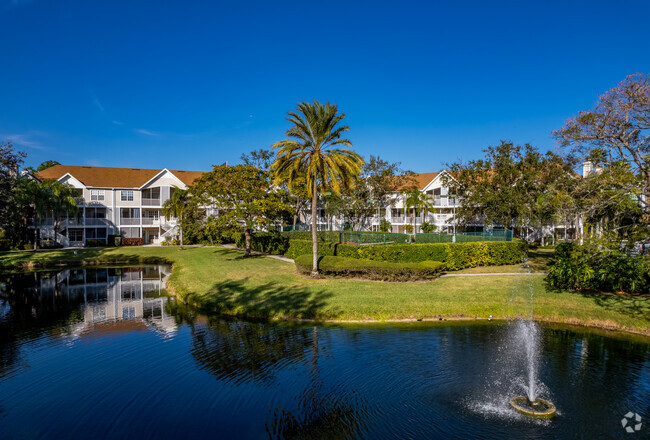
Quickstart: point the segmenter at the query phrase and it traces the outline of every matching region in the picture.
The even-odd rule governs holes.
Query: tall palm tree
[[[27,211],[31,211],[32,219],[34,227],[34,240],[33,247],[34,251],[38,248],[38,244],[40,240],[40,231],[43,220],[46,216],[52,206],[50,194],[44,185],[34,179],[28,178],[20,178],[18,181],[18,195],[19,205],[23,207],[28,208]]]
[[[166,200],[162,208],[163,214],[167,217],[172,216],[178,218],[178,225],[180,233],[180,246],[179,250],[184,250],[183,243],[183,219],[184,213],[190,201],[190,195],[188,190],[184,190],[177,187],[173,186],[174,189],[170,198]]]
[[[416,224],[416,211],[420,211],[420,213],[426,215],[427,211],[434,210],[429,197],[427,194],[420,191],[416,188],[405,192],[406,199],[405,201],[406,209],[413,207],[413,233],[416,234],[417,233]]]
[[[290,184],[300,178],[304,177],[311,201],[312,238],[313,244],[313,266],[311,277],[318,278],[318,267],[317,210],[318,190],[324,188],[337,194],[344,188],[350,187],[360,174],[364,159],[350,149],[331,148],[341,146],[352,147],[351,141],[341,137],[342,133],[349,131],[349,125],[336,126],[346,115],[338,113],[337,105],[321,104],[315,99],[313,103],[302,102],[298,104],[297,111],[290,111],[286,119],[294,125],[286,131],[287,139],[274,143],[272,147],[278,149],[275,160],[272,167],[276,180],[286,180]]]
[[[53,220],[53,226],[55,234],[55,240],[63,219],[69,215],[76,215],[78,211],[77,201],[74,199],[77,194],[75,189],[72,185],[54,180],[50,181],[46,181],[42,183],[49,195],[49,204],[52,212]]]

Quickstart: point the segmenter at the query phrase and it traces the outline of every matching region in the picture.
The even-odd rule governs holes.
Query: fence
[[[406,243],[463,243],[481,241],[512,241],[513,235],[512,230],[489,230],[481,232],[469,232],[453,234],[443,233],[424,233],[412,235],[408,234],[371,232],[331,231],[317,231],[319,241],[344,243],[359,244],[383,244]],[[281,233],[295,239],[300,239],[311,240],[312,236],[310,231],[306,231],[295,230]]]

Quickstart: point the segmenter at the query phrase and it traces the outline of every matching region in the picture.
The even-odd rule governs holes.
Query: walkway
[[[278,260],[290,263],[294,263],[294,260],[280,255],[273,255],[255,251],[251,251],[251,253],[257,255],[261,255]],[[241,251],[245,251],[245,249],[239,248],[237,247],[233,244],[223,244],[222,247],[230,249],[233,249]]]

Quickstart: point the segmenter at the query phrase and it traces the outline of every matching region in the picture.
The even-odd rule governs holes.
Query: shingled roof
[[[60,165],[56,165],[39,172],[35,176],[40,180],[57,180],[69,173],[87,187],[108,188],[114,187],[121,188],[140,188],[163,170],[159,169],[123,168],[82,166]],[[186,185],[191,185],[198,178],[202,176],[206,172],[196,171],[168,170]]]

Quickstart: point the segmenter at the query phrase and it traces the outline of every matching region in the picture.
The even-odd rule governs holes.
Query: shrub
[[[436,261],[427,261],[416,263],[394,263],[379,261],[331,256],[321,256],[318,263],[320,272],[325,275],[348,277],[357,277],[375,280],[396,281],[406,281],[436,278],[444,268],[444,263]],[[294,260],[299,273],[310,274],[312,267],[312,254],[304,254]]]
[[[546,282],[552,289],[583,290],[594,290],[612,292],[622,291],[632,293],[650,293],[650,263],[645,257],[627,255],[617,248],[609,249],[605,247],[593,244],[578,246],[571,243],[561,243],[556,249]]]
[[[284,255],[289,247],[289,237],[277,232],[272,232],[270,233],[255,233],[251,235],[251,250],[276,255]],[[242,232],[235,236],[235,245],[240,248],[245,248],[245,236]]]
[[[381,232],[386,233],[391,231],[392,227],[391,223],[387,220],[386,219],[382,219],[380,223],[379,228]]]
[[[103,239],[87,239],[85,245],[89,247],[93,247],[106,246],[105,240]]]
[[[119,234],[108,234],[108,238],[107,245],[110,246],[120,246],[121,242],[121,235]]]
[[[482,242],[458,243],[404,244],[378,245],[359,246],[342,244],[337,247],[335,256],[391,262],[409,262],[438,261],[445,262],[447,270],[459,270],[464,268],[489,265],[496,265],[515,264],[523,260],[526,250],[526,243],[520,240],[509,242]]]
[[[400,244],[378,245],[365,245],[361,246],[342,244],[337,247],[337,256],[362,259],[368,259],[377,261],[396,262],[444,261],[446,257],[446,250],[444,244]]]
[[[434,232],[437,228],[438,227],[434,224],[424,221],[421,225],[421,229],[423,233],[430,233]]]
[[[300,256],[307,254],[312,255],[312,240],[303,240],[291,239],[287,250],[284,255],[289,258],[295,259]],[[338,247],[343,246],[337,243],[327,242],[319,242],[318,254],[321,256],[332,256],[336,254]]]
[[[139,246],[143,245],[143,239],[141,238],[122,238],[121,243],[122,246]]]

